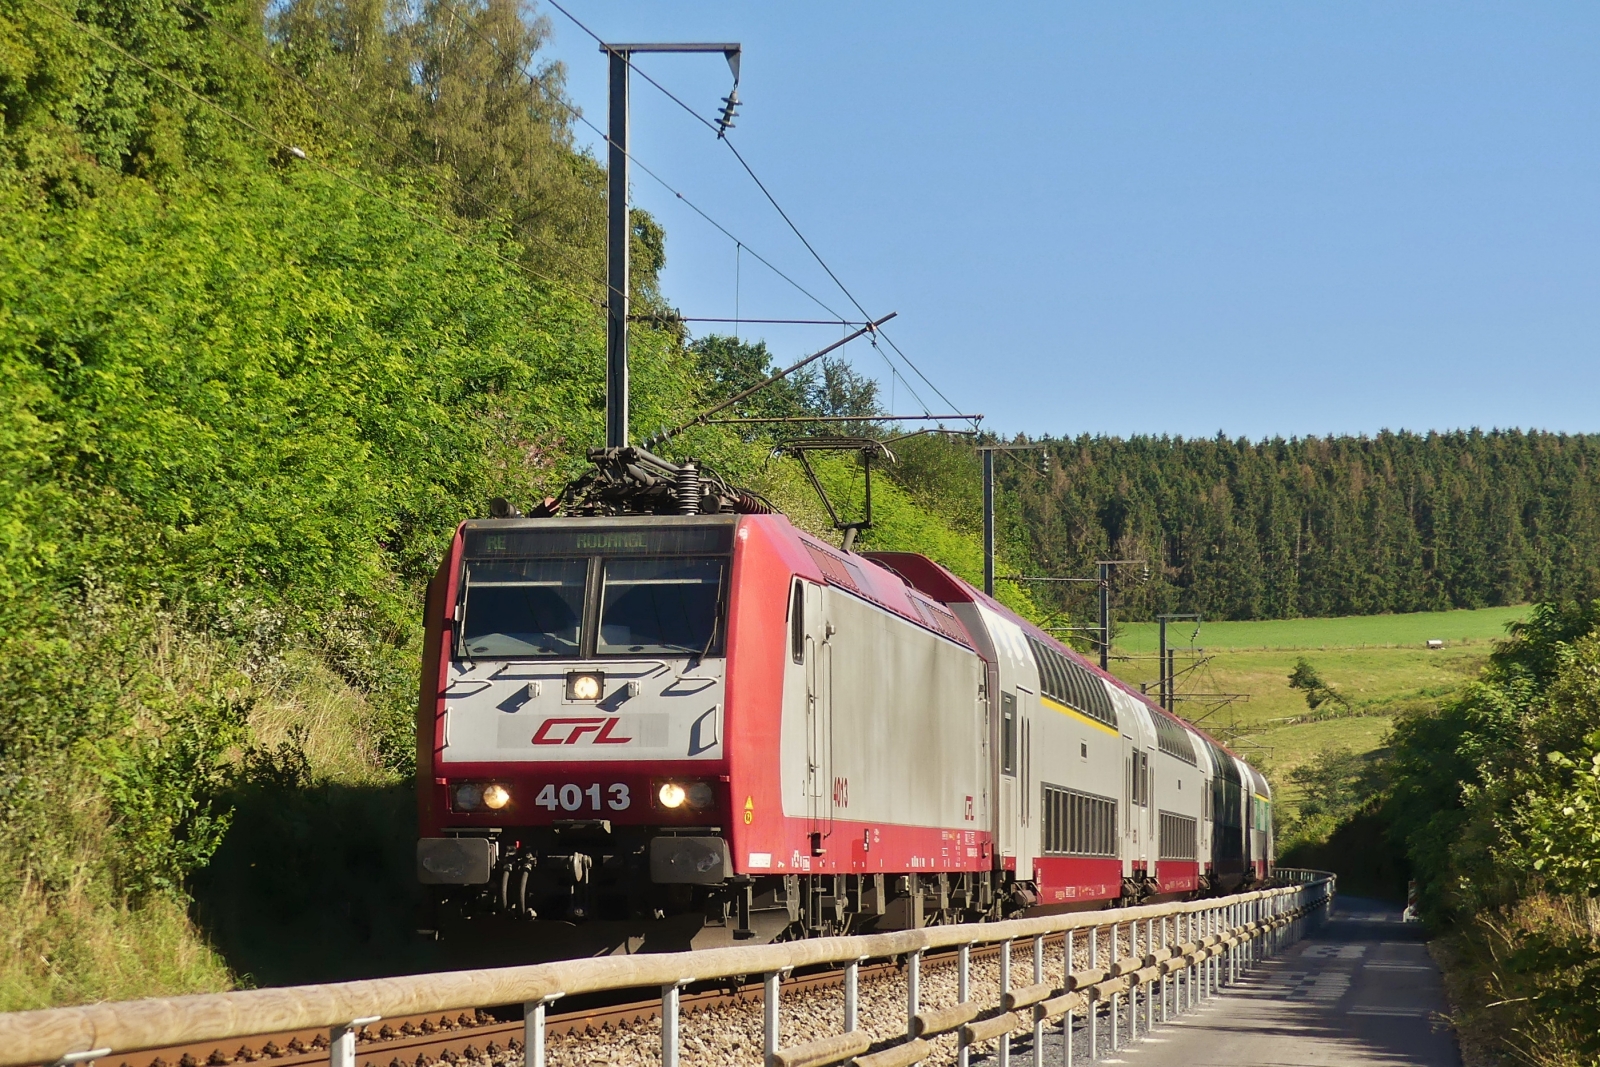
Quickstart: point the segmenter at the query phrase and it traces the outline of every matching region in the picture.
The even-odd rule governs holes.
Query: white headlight
[[[599,700],[603,694],[603,675],[596,673],[573,673],[568,676],[567,687],[568,699],[578,701],[592,701]]]
[[[658,791],[658,800],[664,808],[675,809],[682,806],[687,798],[686,792],[682,786],[673,782],[662,783]]]
[[[507,806],[511,799],[511,794],[507,788],[499,784],[491,784],[484,787],[482,791],[482,803],[491,810],[500,810]]]

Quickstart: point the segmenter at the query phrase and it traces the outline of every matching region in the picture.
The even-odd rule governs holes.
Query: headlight
[[[498,811],[503,809],[511,802],[511,792],[507,787],[498,783],[460,783],[455,786],[452,792],[452,810],[459,812],[475,812],[487,810]]]
[[[602,697],[604,689],[604,674],[600,672],[572,672],[567,675],[566,688],[566,696],[569,701],[597,701]]]
[[[693,780],[689,781],[659,781],[656,790],[656,800],[660,807],[672,810],[684,809],[703,810],[712,807],[715,802],[715,793],[711,784],[705,781]]]

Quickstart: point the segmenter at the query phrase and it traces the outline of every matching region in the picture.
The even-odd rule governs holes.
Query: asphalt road
[[[1357,898],[1338,897],[1332,918],[1275,958],[1260,962],[1249,975],[1189,1015],[1175,1016],[1146,1036],[1141,1022],[1139,1041],[1112,1052],[1103,1020],[1099,1028],[1099,1063],[1136,1065],[1140,1067],[1399,1067],[1459,1067],[1461,1062],[1453,1034],[1440,1018],[1446,1010],[1441,978],[1426,949],[1419,926],[1401,923],[1397,907]],[[1043,1057],[1048,1067],[1064,1067],[1059,1029],[1046,1038]],[[1087,1032],[1080,1026],[1074,1036],[1073,1065],[1089,1063]],[[1013,1043],[1011,1067],[1034,1067],[1027,1039]]]

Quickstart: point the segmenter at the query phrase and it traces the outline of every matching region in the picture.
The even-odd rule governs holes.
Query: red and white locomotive
[[[689,943],[884,929],[1237,888],[1270,875],[1270,789],[1251,766],[930,560],[910,553],[846,553],[762,509],[678,486],[699,513],[507,518],[463,522],[429,589],[418,750],[420,880],[469,909],[623,932],[667,923]],[[656,493],[658,512],[675,500],[670,483]]]

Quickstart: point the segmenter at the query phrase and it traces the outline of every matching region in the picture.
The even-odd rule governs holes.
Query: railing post
[[[329,1059],[330,1067],[355,1067],[355,1051],[357,1034],[362,1027],[380,1020],[380,1015],[356,1019],[346,1024],[336,1025],[330,1028],[329,1047]]]
[[[1221,973],[1222,959],[1220,954],[1211,959],[1211,978],[1209,990],[1209,996],[1213,998],[1219,994],[1221,986]],[[1223,933],[1226,904],[1214,907],[1212,918],[1212,933],[1219,936]]]
[[[1002,1002],[1010,987],[1011,943],[1009,939],[1002,942],[1000,946],[999,975],[999,989]],[[997,1038],[997,1067],[1009,1067],[1010,1055],[1010,1038],[1008,1033]]]
[[[1122,1051],[1122,993],[1111,993],[1110,998],[1110,1051]],[[1110,960],[1113,964],[1122,957],[1122,937],[1117,932],[1117,922],[1110,925]]]
[[[1188,967],[1172,972],[1171,1004],[1173,1015],[1181,1015],[1184,1010],[1184,1002],[1182,998],[1187,982]],[[1187,913],[1180,913],[1173,916],[1172,924],[1171,943],[1175,953],[1186,941],[1184,934]]]
[[[1238,982],[1248,975],[1250,963],[1250,942],[1246,941],[1236,947],[1236,965],[1234,971],[1233,982]],[[1248,925],[1252,902],[1241,902],[1236,909],[1236,928]]]
[[[661,1062],[663,1067],[678,1067],[679,1055],[680,989],[691,980],[686,978],[662,987],[661,1030],[662,1047]]]
[[[958,982],[957,1003],[965,1003],[970,997],[970,944],[962,944],[958,950]],[[958,1067],[969,1067],[970,1049],[965,1037],[958,1037]]]
[[[1221,978],[1221,955],[1212,957],[1210,964],[1210,983],[1208,995],[1214,998],[1220,990]],[[1218,935],[1222,933],[1224,918],[1225,905],[1219,905],[1212,910],[1212,928],[1211,933]]]
[[[1223,987],[1230,985],[1234,982],[1238,945],[1230,945],[1225,952],[1223,967]],[[1237,903],[1231,903],[1225,908],[1224,933],[1229,934],[1238,928],[1237,915],[1238,907]]]
[[[1140,991],[1138,984],[1131,984],[1128,992],[1129,1040],[1130,1044],[1136,1041],[1138,1036],[1139,995]],[[1133,920],[1128,923],[1129,935],[1129,955],[1135,960],[1140,959],[1139,930],[1138,920]]]
[[[920,965],[922,954],[921,949],[909,954],[908,959],[907,984],[907,1020],[906,1031],[908,1038],[915,1037],[915,1018],[920,1009]]]
[[[1064,1016],[1062,1027],[1063,1039],[1063,1067],[1072,1067],[1073,1059],[1073,1012],[1067,1011]],[[1075,928],[1066,931],[1064,942],[1064,987],[1074,968]],[[964,1062],[960,1067],[968,1067]]]
[[[1132,984],[1128,990],[1129,1043],[1137,1041],[1138,1032],[1139,998],[1140,990],[1138,984]],[[1139,924],[1137,920],[1129,921],[1129,956],[1136,960],[1140,958],[1139,933]]]
[[[1092,1063],[1098,1060],[1098,1014],[1099,1003],[1097,998],[1088,1003],[1086,1011],[1089,1051],[1089,1059]],[[1089,931],[1088,967],[1092,970],[1098,968],[1099,926],[1093,926]]]
[[[1147,992],[1139,982],[1130,986],[1128,997],[1129,1019],[1129,1042],[1137,1042],[1140,1002],[1141,994]],[[1139,920],[1132,920],[1129,924],[1130,955],[1141,962],[1143,957],[1139,939]]]
[[[545,1067],[546,1053],[546,1009],[549,1004],[564,994],[556,993],[524,1004],[524,1033],[523,1044],[525,1067]]]
[[[1216,997],[1216,969],[1221,963],[1221,957],[1211,957],[1206,963],[1206,981],[1200,982],[1200,995],[1207,998]],[[1210,928],[1206,933],[1211,934],[1222,933],[1222,907],[1212,907],[1210,915]]]
[[[1033,1032],[1033,1067],[1044,1067],[1043,1053],[1044,1025],[1043,1020],[1036,1011]],[[1044,936],[1035,936],[1033,946],[1034,979],[1035,984],[1044,982]]]
[[[1182,1011],[1187,1013],[1193,1010],[1195,999],[1195,984],[1198,965],[1191,963],[1184,968]],[[1189,912],[1184,915],[1185,925],[1185,933],[1183,938],[1184,942],[1194,942],[1197,923],[1197,913]]]
[[[1160,1020],[1164,1025],[1167,1020],[1167,975],[1163,974],[1158,980],[1158,995],[1160,1003]],[[1168,935],[1168,916],[1163,914],[1160,918],[1160,944],[1163,949],[1170,948],[1171,944]]]
[[[1155,1027],[1155,1005],[1152,996],[1154,989],[1148,983],[1145,992],[1146,1020],[1147,1033]],[[1146,953],[1147,957],[1156,953],[1155,940],[1155,917],[1146,920]]]
[[[844,1031],[848,1033],[858,1029],[859,960],[852,960],[846,965],[844,977]]]
[[[780,1032],[780,972],[769,972],[763,975],[763,1042],[764,1062],[767,1067],[772,1067],[779,1046]]]

